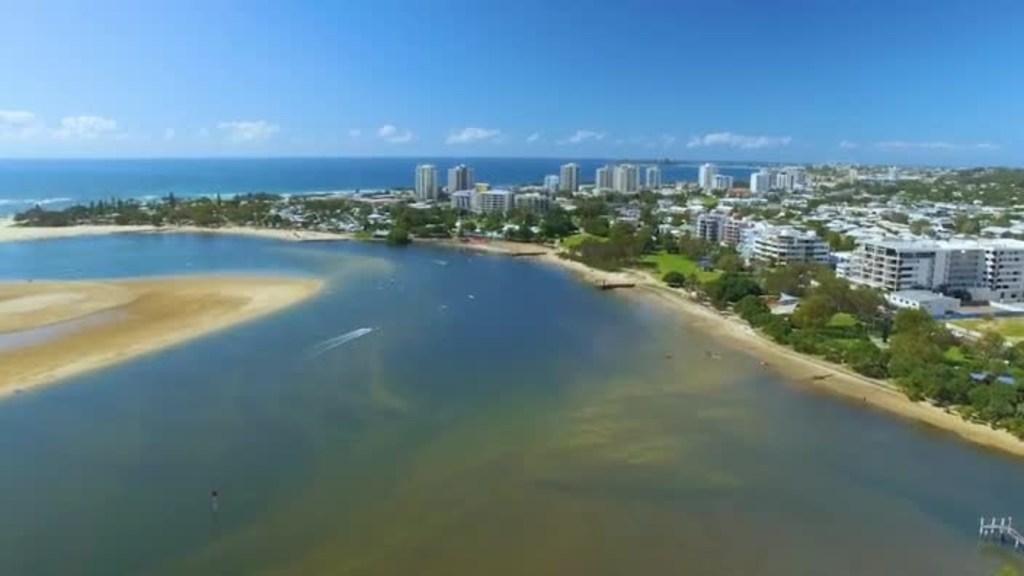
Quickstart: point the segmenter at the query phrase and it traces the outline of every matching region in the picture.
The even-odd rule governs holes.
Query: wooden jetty
[[[609,290],[621,288],[632,288],[636,286],[636,283],[632,281],[614,281],[602,280],[595,285],[601,290]]]
[[[987,520],[981,516],[979,526],[979,538],[995,540],[1008,545],[1012,544],[1015,550],[1024,550],[1024,536],[1013,527],[1012,522],[1012,517],[998,518],[993,517]]]

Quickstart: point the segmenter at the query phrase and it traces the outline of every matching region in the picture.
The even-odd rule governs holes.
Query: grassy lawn
[[[967,361],[967,358],[962,349],[958,346],[952,346],[944,352],[944,360],[952,364],[961,364]]]
[[[688,276],[695,274],[700,282],[706,282],[719,278],[721,271],[704,271],[700,269],[697,263],[685,256],[677,254],[663,253],[644,256],[643,261],[649,263],[653,264],[657,267],[659,276],[664,276],[667,272],[676,271]]]
[[[835,314],[829,321],[827,325],[828,327],[837,328],[851,328],[857,326],[859,322],[853,315],[841,312]]]
[[[568,250],[574,250],[580,246],[585,240],[590,239],[602,242],[608,241],[605,238],[585,233],[580,233],[566,237],[561,240],[561,246]]]
[[[951,323],[957,326],[981,333],[992,331],[999,333],[1007,340],[1013,342],[1024,340],[1024,317],[1013,317],[1015,318],[977,319],[956,320]]]

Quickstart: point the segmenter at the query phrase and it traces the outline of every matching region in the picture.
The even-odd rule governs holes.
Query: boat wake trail
[[[374,329],[365,327],[350,331],[335,337],[330,338],[320,342],[311,348],[308,357],[313,358],[356,339],[366,335],[374,331]]]

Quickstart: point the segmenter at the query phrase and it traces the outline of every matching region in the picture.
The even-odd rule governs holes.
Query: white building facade
[[[760,262],[775,266],[796,263],[810,263],[827,264],[829,260],[830,249],[827,243],[812,231],[806,231],[784,226],[766,228],[756,239],[754,247],[753,258]]]
[[[1024,301],[1024,242],[1006,239],[981,240],[922,241],[886,240],[867,240],[851,256],[844,274],[849,281],[893,292],[912,290],[924,290],[950,292],[960,291],[968,293],[973,299],[1012,303]]]
[[[472,168],[462,164],[449,168],[447,174],[447,192],[450,194],[456,191],[473,189],[474,183],[474,176]]]
[[[662,184],[661,169],[657,166],[648,166],[645,171],[645,187],[649,190],[656,190],[660,188]]]
[[[716,165],[708,163],[700,165],[698,172],[698,184],[704,191],[713,190],[715,176],[718,174],[718,169]]]
[[[574,193],[579,190],[579,177],[580,169],[579,164],[571,163],[560,166],[559,183],[559,187],[560,191]]]
[[[415,179],[415,196],[420,201],[436,200],[438,196],[438,173],[435,165],[425,164],[416,166]]]
[[[636,193],[639,189],[639,171],[637,166],[633,164],[620,164],[615,167],[613,179],[613,187],[617,192],[624,193]]]

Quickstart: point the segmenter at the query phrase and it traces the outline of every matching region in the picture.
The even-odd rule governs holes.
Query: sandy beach
[[[320,280],[282,277],[169,277],[148,279],[77,282],[15,282],[0,284],[0,379],[0,397],[27,390],[171,346],[275,312],[312,296],[321,289]]]
[[[801,386],[838,395],[860,404],[876,408],[956,435],[965,440],[1024,457],[1024,441],[1004,430],[998,430],[986,425],[967,421],[957,414],[926,402],[914,402],[889,382],[866,377],[844,367],[816,357],[801,354],[762,335],[741,319],[721,313],[692,299],[685,291],[668,287],[651,274],[638,271],[615,273],[600,271],[558,256],[552,251],[540,260],[569,269],[589,283],[635,281],[636,289],[617,291],[625,297],[641,299],[660,306],[677,315],[681,321],[710,335],[719,342],[738,351],[750,354],[764,362],[766,368]]]
[[[29,227],[15,226],[13,220],[0,220],[0,242],[13,242],[133,233],[140,234],[215,234],[257,237],[296,242],[309,241],[351,240],[355,237],[350,234],[312,231],[233,226],[210,228],[189,226],[105,225],[81,225],[62,227]]]

